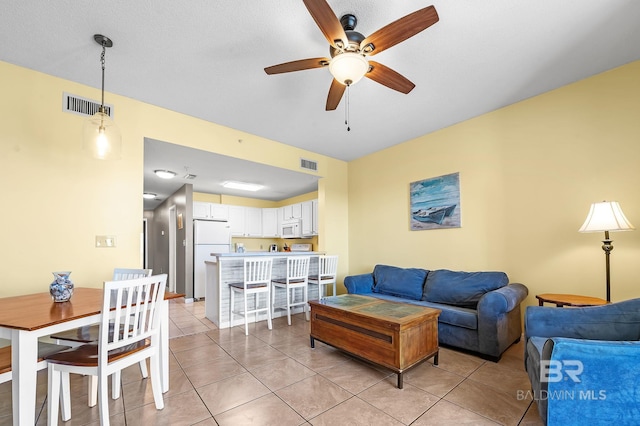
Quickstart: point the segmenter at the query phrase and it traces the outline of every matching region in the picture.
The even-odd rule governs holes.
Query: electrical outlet
[[[116,240],[115,236],[103,235],[96,235],[95,240],[95,246],[99,248],[111,248],[116,247]]]

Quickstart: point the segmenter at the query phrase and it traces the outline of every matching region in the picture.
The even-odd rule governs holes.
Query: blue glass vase
[[[62,272],[53,272],[55,279],[50,285],[50,293],[54,302],[64,302],[69,301],[73,293],[74,285],[70,279],[69,276],[71,272],[69,271]]]

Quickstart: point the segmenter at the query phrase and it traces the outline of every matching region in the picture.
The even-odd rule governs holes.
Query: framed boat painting
[[[456,228],[460,227],[460,195],[459,172],[410,183],[410,230],[421,230],[451,228]]]

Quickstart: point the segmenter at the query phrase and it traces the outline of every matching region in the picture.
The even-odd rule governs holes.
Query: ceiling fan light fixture
[[[356,83],[369,71],[369,64],[366,58],[362,54],[351,52],[344,52],[333,57],[329,64],[329,70],[335,79],[339,82],[345,85],[351,85]]]

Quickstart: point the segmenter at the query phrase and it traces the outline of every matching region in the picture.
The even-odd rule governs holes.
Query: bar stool
[[[287,309],[287,315],[288,325],[291,325],[291,308],[302,305],[308,322],[309,318],[308,293],[308,276],[310,256],[291,256],[287,258],[287,272],[286,277],[271,280],[272,286],[272,317],[276,309]],[[286,305],[276,306],[275,302],[276,288],[284,288],[286,291]],[[296,292],[300,288],[303,300],[296,300]]]
[[[319,300],[323,298],[325,293],[324,286],[333,285],[333,296],[337,295],[336,290],[337,275],[338,255],[334,255],[330,256],[319,256],[318,261],[318,275],[310,275],[307,282],[311,285],[318,285],[318,294]]]
[[[244,316],[245,330],[245,335],[248,335],[248,314],[256,314],[256,321],[258,312],[267,312],[268,329],[272,330],[272,314],[270,306],[270,295],[271,289],[270,285],[272,272],[272,258],[244,258],[244,282],[239,282],[229,283],[230,293],[230,302],[229,313],[230,327],[233,327],[233,314]],[[234,311],[235,305],[234,297],[236,293],[243,294],[243,311]],[[266,294],[265,306],[261,308],[259,306],[260,299],[259,294]],[[254,295],[253,309],[248,309],[248,296]]]

